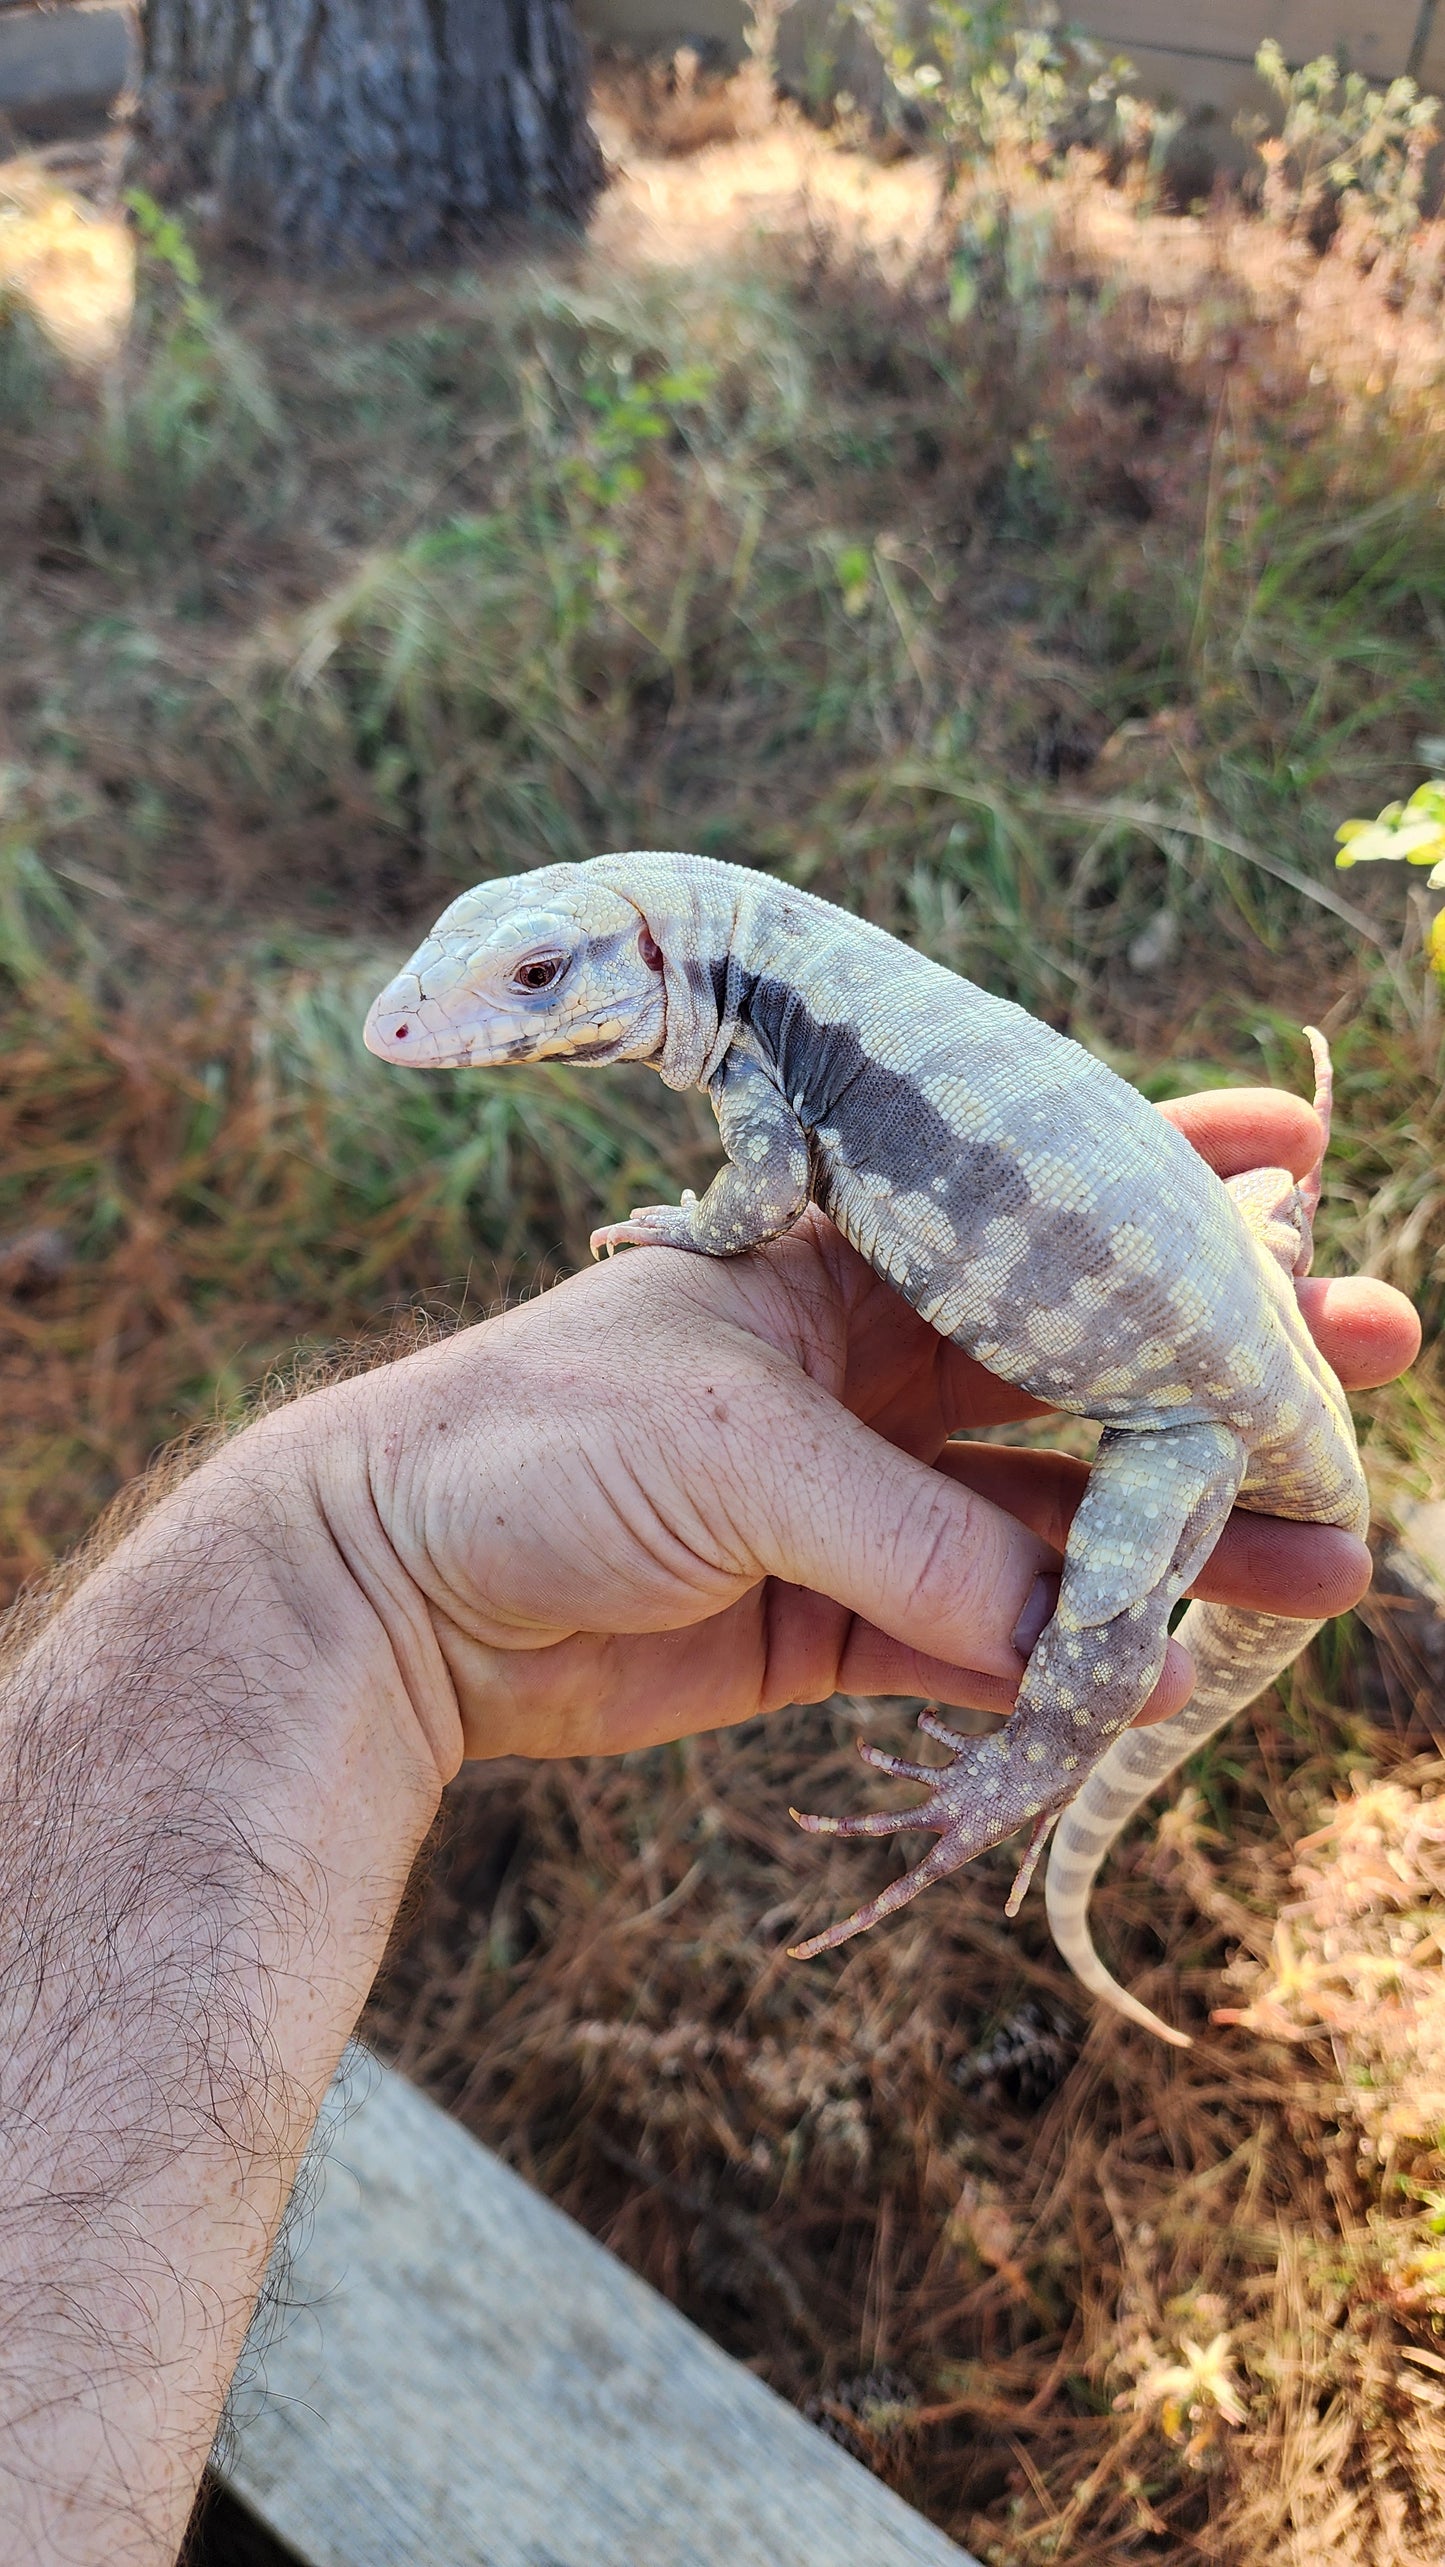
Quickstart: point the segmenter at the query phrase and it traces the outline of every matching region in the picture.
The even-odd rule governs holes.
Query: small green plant
[[[125,199],[151,268],[170,280],[178,309],[163,342],[179,374],[189,374],[199,403],[213,405],[221,397],[239,412],[267,443],[284,442],[283,425],[273,397],[251,348],[227,326],[217,306],[203,291],[199,263],[183,224],[141,190],[130,190]]]
[[[198,510],[215,510],[226,487],[247,487],[263,459],[272,466],[287,442],[284,423],[255,352],[228,325],[203,286],[197,257],[182,223],[138,189],[125,198],[140,242],[141,312],[131,346],[106,382],[89,490],[81,514],[103,549],[134,553],[189,540]]]
[[[608,809],[603,779],[611,741],[629,720],[629,693],[644,678],[685,689],[691,622],[721,516],[735,561],[747,521],[716,462],[718,369],[705,361],[671,365],[646,335],[606,327],[598,310],[574,338],[574,315],[558,299],[519,362],[520,415],[509,424],[506,493],[493,508],[454,514],[398,545],[380,548],[308,615],[280,711],[283,730],[310,754],[332,731],[350,733],[381,803],[396,826],[421,829],[450,867],[510,844],[514,863],[545,847],[558,857],[582,854],[592,833],[623,825]],[[688,535],[660,568],[648,542],[649,501],[683,489]]]
[[[985,65],[977,81],[980,132],[986,151],[1011,153],[1050,166],[1072,145],[1106,146],[1116,139],[1122,109],[1132,103],[1126,95],[1135,70],[1125,55],[1113,55],[1076,30],[1063,28],[1051,14],[1044,22],[1011,31],[1006,46]]]
[[[200,267],[191,243],[180,218],[168,214],[148,193],[135,188],[127,192],[124,200],[144,249],[158,266],[168,270],[174,281],[185,316],[202,335],[208,331],[217,317],[213,306],[202,294]]]
[[[645,487],[645,451],[678,432],[682,414],[703,404],[716,379],[712,368],[697,365],[670,372],[640,375],[630,367],[612,371],[610,380],[592,379],[583,388],[585,415],[578,443],[562,464],[557,479],[573,532],[580,537],[584,553],[598,564],[615,561],[623,543],[621,511]]]
[[[1397,250],[1417,227],[1429,155],[1438,135],[1439,100],[1421,93],[1412,79],[1401,76],[1382,90],[1372,89],[1360,73],[1344,72],[1335,57],[1325,54],[1291,72],[1278,41],[1269,37],[1258,49],[1255,68],[1280,101],[1284,119],[1278,136],[1267,138],[1257,124],[1251,130],[1266,168],[1264,209],[1287,228],[1303,233],[1319,250],[1327,247],[1336,234],[1347,199],[1358,205],[1373,249]]]
[[[39,426],[54,395],[55,361],[33,319],[19,297],[0,288],[0,425],[23,433]]]

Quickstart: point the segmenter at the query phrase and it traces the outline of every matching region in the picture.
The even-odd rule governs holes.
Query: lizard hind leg
[[[898,1909],[931,1884],[1027,1825],[1032,1834],[1009,1907],[1015,1912],[1054,1817],[1074,1797],[1106,1749],[1144,1706],[1164,1661],[1170,1611],[1207,1557],[1242,1482],[1246,1457],[1239,1434],[1222,1424],[1200,1421],[1169,1428],[1106,1431],[1068,1539],[1058,1609],[1031,1654],[1015,1710],[999,1732],[987,1738],[958,1739],[931,1715],[919,1723],[953,1750],[948,1766],[926,1770],[866,1749],[865,1760],[904,1779],[928,1782],[927,1797],[913,1809],[844,1818],[793,1816],[810,1834],[879,1836],[915,1827],[934,1830],[941,1841],[922,1863],[836,1927],[795,1948],[800,1959],[833,1947]]]

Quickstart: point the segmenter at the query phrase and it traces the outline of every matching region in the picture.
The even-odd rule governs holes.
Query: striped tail
[[[1059,1820],[1046,1879],[1046,1909],[1055,1945],[1083,1985],[1112,2009],[1175,2046],[1190,2047],[1190,2036],[1168,2026],[1114,1980],[1093,1949],[1087,1906],[1098,1869],[1126,1822],[1188,1755],[1248,1706],[1298,1655],[1321,1625],[1195,1602],[1176,1634],[1196,1664],[1196,1687],[1186,1707],[1166,1724],[1127,1730],[1114,1742]]]

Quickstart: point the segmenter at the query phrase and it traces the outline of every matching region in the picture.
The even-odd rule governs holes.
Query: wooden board
[[[978,2567],[976,2563],[713,2344],[588,2235],[398,2077],[355,2054],[331,2101],[299,2198],[310,2196],[282,2288],[287,2310],[272,2341],[264,2318],[236,2394],[236,2448],[217,2462],[228,2487],[310,2567]]]
[[[1420,0],[1325,0],[1198,0],[1196,7],[1160,6],[1160,0],[1082,0],[1072,15],[1100,39],[1123,49],[1144,48],[1251,64],[1264,36],[1276,36],[1288,61],[1298,64],[1330,52],[1373,78],[1390,78],[1405,70],[1420,18]]]

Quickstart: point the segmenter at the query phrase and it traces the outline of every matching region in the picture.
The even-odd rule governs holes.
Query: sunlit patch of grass
[[[4,339],[8,304],[22,307],[67,364],[88,373],[111,363],[125,342],[134,306],[135,264],[131,239],[123,220],[85,206],[72,192],[48,178],[40,164],[21,159],[0,163],[0,342]]]

